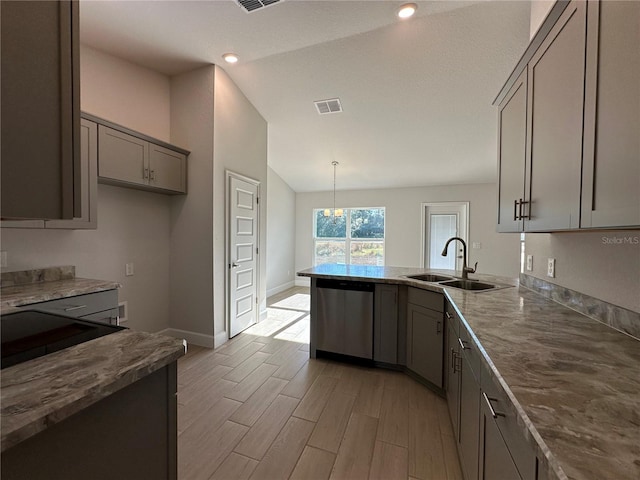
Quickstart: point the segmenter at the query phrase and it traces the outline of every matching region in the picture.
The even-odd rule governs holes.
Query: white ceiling
[[[490,104],[528,43],[530,2],[526,1],[470,1],[420,2],[416,17],[402,22],[394,14],[401,1],[327,1],[288,0],[248,14],[232,0],[202,1],[83,1],[81,5],[81,40],[88,45],[171,76],[205,64],[217,63],[228,73],[269,124],[269,164],[296,192],[332,189],[332,160],[338,160],[337,189],[354,189],[487,182],[496,180],[496,111]],[[344,113],[318,116],[312,101],[340,97]],[[221,54],[231,51],[240,55],[240,62],[232,66],[221,61]]]

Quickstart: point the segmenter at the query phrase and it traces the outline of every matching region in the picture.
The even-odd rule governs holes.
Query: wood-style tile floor
[[[180,480],[235,479],[279,480],[284,479],[405,479],[444,480],[462,478],[445,401],[404,374],[322,360],[309,359],[309,289],[296,287],[269,299],[268,318],[237,336],[215,351],[194,346],[189,347],[187,355],[178,361],[178,459]]]

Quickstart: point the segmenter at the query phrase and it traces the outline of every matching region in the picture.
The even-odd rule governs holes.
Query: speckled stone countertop
[[[13,307],[80,295],[120,288],[120,284],[112,281],[97,280],[80,278],[67,279],[41,282],[2,287],[0,290],[0,307]]]
[[[3,451],[123,388],[175,361],[185,354],[186,348],[184,340],[148,333],[123,330],[57,352],[4,369],[0,378],[1,450]]]
[[[403,284],[436,291],[443,291],[471,330],[487,363],[512,401],[520,417],[519,421],[550,478],[583,480],[592,479],[640,479],[640,341],[518,285],[516,280],[472,274],[472,278],[515,285],[516,287],[480,292],[469,292],[408,279],[403,276],[430,271],[426,270],[389,267],[368,267],[333,265],[323,265],[298,273],[302,276],[340,279],[349,278],[386,283]]]

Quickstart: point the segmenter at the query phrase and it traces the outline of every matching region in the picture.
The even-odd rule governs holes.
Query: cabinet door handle
[[[484,391],[482,395],[484,399],[487,404],[491,414],[494,419],[500,416],[504,417],[505,415],[501,413],[496,412],[493,407],[491,401],[497,401],[497,399],[491,398],[488,397]]]
[[[465,341],[464,341],[460,338],[458,338],[458,340],[460,347],[464,350],[470,349],[470,347],[465,345]]]
[[[522,199],[520,199],[519,210],[519,219],[530,219],[530,201],[525,201]],[[523,213],[523,206],[525,205],[529,205],[529,211],[525,216]]]
[[[151,180],[155,180],[155,170],[151,169],[153,170],[150,170],[150,178]]]
[[[450,316],[449,312],[445,312],[445,316],[449,321],[451,318],[451,314]]]
[[[437,321],[436,326],[436,333],[438,334],[442,333],[442,323],[441,321]]]
[[[147,168],[143,168],[143,179],[148,179],[149,177],[149,169]]]
[[[520,203],[517,199],[515,200],[514,201],[514,211],[513,220],[516,221],[519,219],[518,211],[519,211],[518,207],[520,204]]]
[[[77,306],[73,306],[65,308],[64,311],[67,312],[73,311],[85,308],[88,306],[86,305],[75,305]]]

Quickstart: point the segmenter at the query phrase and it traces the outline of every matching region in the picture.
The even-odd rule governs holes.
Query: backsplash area
[[[5,287],[28,284],[71,279],[75,278],[75,266],[63,266],[59,267],[50,267],[46,268],[7,272],[2,272],[0,279],[0,287]]]
[[[521,273],[519,284],[555,301],[620,331],[630,335],[640,340],[640,313],[629,310],[552,283]]]
[[[533,270],[522,272],[527,275],[608,303],[636,313],[640,312],[640,230],[615,230],[617,231],[561,232],[548,234],[536,233],[526,233],[525,238],[525,255],[533,255]],[[555,259],[555,277],[547,277],[547,265],[549,257]]]

